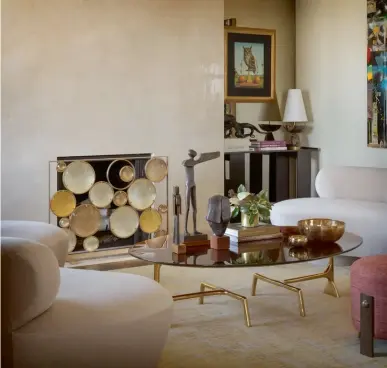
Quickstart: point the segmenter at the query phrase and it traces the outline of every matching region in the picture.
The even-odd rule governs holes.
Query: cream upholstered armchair
[[[13,237],[1,237],[2,266],[2,362],[4,367],[22,368],[69,367],[156,367],[166,341],[172,315],[172,297],[161,285],[145,277],[129,274],[60,268],[58,264],[57,252],[45,245],[29,239]]]

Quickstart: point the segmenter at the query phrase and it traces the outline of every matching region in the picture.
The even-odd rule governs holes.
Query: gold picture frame
[[[225,71],[224,86],[225,102],[268,102],[275,99],[276,88],[276,31],[268,29],[244,28],[240,27],[224,27],[224,63]]]

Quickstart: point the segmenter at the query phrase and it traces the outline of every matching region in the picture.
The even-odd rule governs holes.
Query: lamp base
[[[290,133],[290,142],[287,146],[289,151],[290,150],[296,150],[300,149],[300,138],[298,134],[302,132],[305,129],[306,125],[305,123],[300,125],[298,125],[295,123],[289,123],[283,125],[284,129],[289,133]]]

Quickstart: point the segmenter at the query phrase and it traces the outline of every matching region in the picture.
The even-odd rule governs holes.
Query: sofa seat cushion
[[[60,267],[64,266],[68,252],[68,247],[69,239],[66,232],[58,227],[51,224],[41,222],[29,221],[1,221],[1,235],[5,237],[14,237],[28,239],[48,246],[54,253],[58,261]]]
[[[296,199],[286,200],[275,204],[271,212],[271,221],[274,225],[289,226],[295,226],[299,220],[309,218],[330,218],[344,221],[346,224],[346,231],[360,235],[364,240],[363,245],[352,252],[347,254],[351,256],[364,256],[372,254],[382,254],[387,253],[387,228],[386,224],[387,212],[387,203],[381,203],[343,199],[313,198],[300,198]]]
[[[52,307],[38,318],[14,333],[14,356],[19,360],[17,365],[22,366],[23,362],[34,361],[33,365],[29,364],[29,367],[49,366],[62,367],[101,367],[156,366],[159,355],[165,342],[171,319],[173,301],[170,293],[159,284],[152,280],[142,276],[123,273],[68,269],[62,268],[61,273],[61,284],[57,298]],[[140,359],[142,356],[140,365],[133,359]]]

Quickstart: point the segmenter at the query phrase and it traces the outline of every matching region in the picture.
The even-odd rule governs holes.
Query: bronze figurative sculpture
[[[180,244],[179,223],[179,219],[181,212],[181,197],[179,191],[179,187],[174,185],[173,190],[173,206],[174,222],[173,243],[176,244]]]
[[[209,199],[208,206],[208,211],[206,219],[212,230],[214,234],[218,237],[222,237],[224,234],[230,221],[231,215],[229,200],[227,197],[220,195],[214,195]]]
[[[188,217],[190,209],[190,205],[192,205],[193,227],[193,236],[202,235],[197,229],[197,206],[196,189],[196,185],[194,175],[194,167],[199,164],[220,157],[220,151],[204,153],[201,153],[197,159],[194,158],[197,156],[197,152],[192,149],[188,150],[189,159],[183,161],[182,164],[185,167],[186,177],[185,216],[185,226],[184,230],[185,240],[192,235],[188,231]]]
[[[254,131],[255,131],[261,134],[267,134],[255,126],[251,124],[247,123],[238,123],[233,115],[228,114],[224,114],[224,138],[230,138],[234,132],[235,137],[238,138],[245,138],[249,136],[249,137],[254,138]],[[247,133],[244,132],[244,129],[248,129],[251,130]]]

